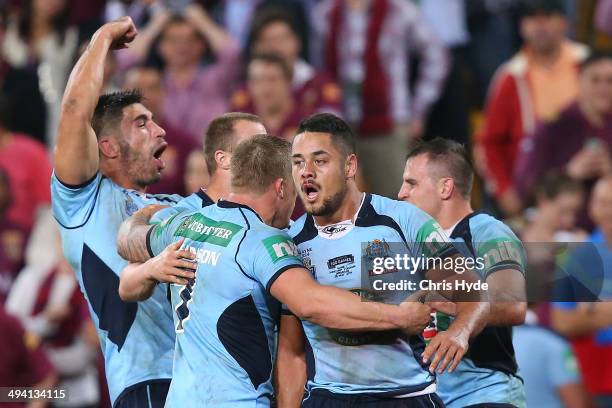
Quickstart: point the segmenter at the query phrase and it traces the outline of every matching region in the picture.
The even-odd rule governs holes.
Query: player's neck
[[[229,193],[229,186],[230,182],[228,178],[223,174],[217,171],[210,180],[208,185],[205,190],[208,196],[215,202],[219,201],[220,199],[228,197]]]
[[[324,216],[314,216],[315,223],[319,226],[324,226],[341,222],[349,219],[353,221],[356,214],[362,202],[364,195],[364,193],[360,191],[354,183],[349,183],[348,190],[339,208],[332,214]]]
[[[129,178],[128,173],[124,170],[115,166],[111,165],[104,160],[100,162],[100,166],[99,170],[103,175],[111,180],[116,184],[121,187],[127,189],[131,189],[142,193],[146,193],[146,187],[141,186],[135,183]]]
[[[442,228],[446,230],[453,227],[467,216],[473,212],[470,202],[462,199],[463,200],[450,201],[443,203],[443,207],[439,214],[435,218]]]

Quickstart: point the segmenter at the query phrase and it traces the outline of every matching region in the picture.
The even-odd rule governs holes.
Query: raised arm
[[[192,23],[196,29],[207,41],[215,54],[217,54],[232,43],[232,37],[208,15],[204,8],[197,4],[191,4],[186,8],[184,13],[185,19]]]
[[[67,184],[78,185],[85,183],[95,175],[99,166],[99,157],[97,139],[91,124],[94,111],[102,89],[103,83],[105,60],[110,49],[123,49],[135,38],[137,31],[130,17],[124,17],[118,20],[104,25],[94,34],[90,43],[71,73],[62,102],[57,141],[54,154],[55,172],[58,179]]]
[[[410,334],[420,334],[429,322],[431,308],[419,302],[412,301],[403,303],[399,306],[364,301],[357,295],[346,290],[330,286],[324,286],[317,283],[306,269],[296,267],[288,270],[283,273],[275,280],[270,288],[270,293],[287,306],[296,316],[322,326],[339,330],[376,331],[398,329],[403,330]]]

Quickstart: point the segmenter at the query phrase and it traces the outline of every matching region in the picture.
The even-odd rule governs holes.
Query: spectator
[[[188,133],[198,144],[202,143],[202,136],[211,119],[227,111],[230,93],[239,71],[239,59],[240,51],[238,43],[210,18],[203,8],[197,5],[189,5],[181,16],[175,16],[163,27],[158,49],[164,63],[163,83],[166,95],[161,111],[169,124]],[[208,48],[215,56],[217,61],[207,66],[202,66],[201,61]]]
[[[38,73],[39,85],[46,104],[48,114],[46,133],[46,139],[49,146],[53,145],[58,123],[61,98],[78,45],[78,32],[76,28],[68,25],[69,9],[69,0],[25,0],[19,13],[18,20],[9,21],[6,33],[2,43],[2,53],[7,62],[17,68],[31,68]]]
[[[576,227],[578,213],[582,210],[585,199],[584,189],[582,184],[561,173],[553,171],[545,176],[537,186],[535,192],[536,207],[526,211],[525,226],[522,230],[521,239],[527,242],[538,242],[542,243],[553,242],[581,242],[587,238],[586,232]]]
[[[484,155],[485,179],[489,189],[494,195],[503,213],[508,216],[517,214],[521,209],[521,202],[512,181],[512,177],[515,167],[519,143],[524,136],[532,133],[537,120],[551,120],[576,97],[578,86],[578,68],[580,63],[587,55],[586,47],[573,43],[566,39],[567,23],[560,0],[530,0],[524,2],[522,17],[520,23],[520,31],[525,43],[523,49],[499,69],[491,85],[486,110],[485,125],[479,137]]]
[[[148,191],[154,194],[159,193],[185,195],[183,180],[188,155],[194,149],[202,147],[202,142],[196,143],[190,135],[170,124],[163,112],[164,101],[166,96],[162,84],[162,75],[157,69],[150,67],[138,67],[128,71],[124,85],[124,89],[139,89],[143,94],[146,107],[151,111],[160,125],[166,132],[166,138],[168,145],[161,157],[165,165],[161,180],[150,186]],[[203,140],[203,129],[199,138]]]
[[[7,220],[6,216],[12,200],[11,190],[7,174],[4,170],[0,170],[0,304],[4,304],[16,277],[19,272],[23,267],[24,259],[25,246],[27,242],[27,232],[22,228]]]
[[[53,403],[55,407],[94,407],[100,400],[96,361],[99,351],[98,344],[86,341],[85,336],[81,334],[86,328],[89,318],[86,303],[78,287],[74,274],[67,261],[61,257],[61,261],[46,270],[38,271],[30,270],[19,275],[6,305],[7,311],[20,319],[25,328],[41,338],[48,356],[56,370],[59,378],[57,388],[65,390],[68,398]],[[55,251],[61,254],[61,248],[57,245]]]
[[[247,79],[248,99],[251,103],[245,104],[245,99],[234,96],[232,110],[252,113],[260,117],[269,134],[281,137],[291,141],[302,118],[312,113],[300,111],[294,98],[291,87],[291,72],[284,59],[274,54],[262,54],[252,58],[248,65],[247,72]]]
[[[341,109],[341,95],[340,88],[326,72],[317,70],[301,58],[302,44],[295,23],[290,14],[276,8],[267,8],[256,16],[251,29],[250,38],[252,54],[277,54],[285,60],[291,74],[291,85],[296,98],[298,108],[302,112],[303,117],[309,116],[311,113],[328,112],[339,114]]]
[[[314,10],[313,25],[325,59],[324,66],[340,84],[342,89],[345,118],[358,130],[357,149],[363,163],[363,173],[372,191],[389,197],[395,197],[404,166],[408,137],[421,137],[430,107],[439,97],[448,69],[448,57],[444,48],[421,17],[417,7],[404,0],[324,0]],[[410,58],[414,53],[421,56],[420,70],[412,95],[408,85]]]
[[[50,203],[50,193],[49,182],[51,174],[51,168],[45,147],[40,143],[30,138],[26,135],[13,133],[6,127],[11,115],[10,102],[4,98],[0,98],[0,165],[7,173],[13,199],[12,204],[8,209],[7,220],[12,223],[29,232],[33,225],[37,215],[37,211],[44,207],[48,207]]]
[[[553,327],[561,334],[570,338],[580,366],[586,388],[601,407],[612,407],[612,302],[578,303],[571,301],[580,299],[566,297],[558,300],[570,300],[566,302],[555,303],[552,315]],[[566,265],[577,267],[576,271],[582,271],[591,278],[599,274],[601,275],[593,282],[597,285],[596,298],[606,300],[612,300],[612,177],[608,176],[599,180],[594,188],[590,207],[591,217],[602,233],[590,235],[591,245],[580,248],[570,255],[569,261]],[[573,278],[580,278],[578,274],[573,274]]]
[[[185,168],[184,178],[184,182],[186,194],[190,194],[206,188],[209,184],[210,178],[206,162],[206,158],[202,149],[195,149],[188,155]]]
[[[540,125],[532,138],[524,140],[520,147],[515,179],[518,190],[523,196],[543,174],[551,169],[564,169],[571,177],[584,183],[589,192],[598,178],[612,173],[612,55],[594,54],[583,63],[579,79],[579,89],[577,101],[561,112],[557,118]],[[578,224],[590,230],[593,226],[584,210]]]
[[[16,318],[6,313],[4,306],[0,304],[0,341],[0,347],[4,352],[0,354],[0,387],[33,387],[37,389],[44,389],[52,387],[56,380],[53,368],[42,347],[40,338],[34,334],[25,330]],[[3,408],[24,408],[27,404],[21,403],[3,403]],[[45,403],[35,402],[28,405],[29,408],[43,408]]]
[[[517,360],[524,383],[528,407],[565,408],[587,408],[586,397],[580,379],[576,359],[567,341],[557,334],[539,325],[537,317],[533,310],[528,310],[524,325],[515,327],[513,331],[513,341]]]

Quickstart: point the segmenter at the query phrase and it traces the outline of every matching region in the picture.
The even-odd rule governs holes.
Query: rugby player
[[[172,384],[168,396],[167,407],[193,407],[238,408],[270,405],[273,391],[271,381],[275,349],[274,329],[280,313],[280,300],[297,316],[320,325],[339,330],[381,330],[400,329],[417,334],[428,322],[430,308],[423,303],[413,302],[396,306],[373,302],[362,302],[360,297],[347,291],[317,284],[303,264],[290,237],[276,227],[285,227],[295,204],[296,193],[291,174],[290,143],[282,139],[260,134],[243,142],[234,151],[231,163],[231,189],[227,199],[193,212],[182,212],[155,226],[148,225],[150,216],[157,208],[145,208],[126,221],[123,229],[128,237],[120,240],[119,248],[121,252],[140,256],[157,255],[171,242],[184,239],[183,247],[197,254],[198,267],[195,280],[179,287],[183,303],[177,310],[180,314]]]
[[[428,142],[416,141],[409,152],[403,176],[403,182],[398,197],[417,206],[432,215],[453,240],[466,243],[473,256],[484,259],[484,268],[476,269],[488,285],[489,298],[491,302],[487,322],[488,326],[472,340],[466,355],[452,374],[446,373],[438,377],[438,393],[448,407],[454,408],[475,407],[525,407],[525,399],[522,381],[518,375],[512,340],[512,326],[523,324],[526,312],[524,268],[525,255],[521,242],[505,224],[489,215],[473,211],[470,202],[474,174],[471,162],[465,149],[458,142],[437,138]],[[437,312],[437,332],[446,330],[449,319],[444,313]]]
[[[143,206],[156,203],[175,204],[180,196],[153,196],[145,194],[146,187],[159,180],[165,164],[159,159],[167,145],[164,139],[165,133],[154,121],[150,111],[143,106],[139,92],[129,91],[100,96],[103,84],[105,60],[111,50],[124,48],[135,38],[137,31],[129,16],[104,25],[96,32],[71,73],[63,99],[51,183],[53,213],[60,226],[64,253],[74,270],[96,326],[105,360],[105,368],[112,404],[116,407],[163,407],[171,377],[174,342],[171,313],[166,304],[165,293],[159,288],[148,301],[138,304],[123,303],[118,294],[120,272],[128,263],[117,254],[116,238],[121,222]]]
[[[230,185],[230,164],[232,153],[238,144],[249,137],[259,134],[265,134],[266,130],[258,116],[246,113],[233,112],[224,114],[214,119],[207,128],[204,143],[204,152],[210,177],[210,182],[206,189],[202,189],[190,195],[171,207],[160,210],[152,218],[152,223],[159,222],[183,210],[189,210],[194,211],[213,204],[223,197],[228,197]],[[152,268],[136,259],[124,269],[121,275],[119,294],[124,301],[138,301],[149,299],[158,283],[171,283],[186,284],[188,279],[193,279],[193,265],[185,261],[194,257],[185,251],[178,252],[166,252],[157,259],[151,262],[164,265],[164,267]],[[172,249],[178,250],[180,243],[173,243]],[[174,299],[173,303],[174,307],[181,299]],[[161,257],[171,258],[164,261]],[[185,268],[180,270],[177,266]]]
[[[293,224],[289,232],[298,248],[299,253],[319,283],[363,292],[363,273],[370,274],[363,266],[371,252],[389,257],[390,243],[406,246],[414,256],[426,250],[425,242],[437,241],[437,249],[431,254],[444,258],[457,256],[457,252],[431,217],[412,205],[359,191],[355,181],[357,166],[353,133],[345,122],[331,114],[317,114],[301,122],[292,147],[293,177],[307,213]],[[306,394],[302,403],[303,407],[421,407],[444,406],[436,394],[435,371],[452,370],[465,353],[470,336],[479,331],[488,305],[482,301],[459,306],[458,317],[442,338],[435,339],[426,348],[422,336],[407,336],[399,332],[375,333],[350,333],[331,331],[312,322],[303,321],[303,336],[299,320],[287,313],[282,316],[279,339],[279,356],[277,366],[279,382],[279,405],[284,406],[298,406],[306,384]],[[390,271],[385,276],[391,279],[397,271]],[[439,271],[422,271],[431,276]],[[304,370],[303,354],[309,366]],[[419,302],[409,302],[413,307],[418,308]]]

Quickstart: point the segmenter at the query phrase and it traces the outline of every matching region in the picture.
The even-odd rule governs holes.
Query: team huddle
[[[326,112],[303,119],[292,142],[269,135],[257,116],[230,112],[214,119],[206,131],[204,149],[211,183],[188,197],[145,194],[146,187],[158,181],[164,169],[165,131],[157,125],[137,90],[101,95],[105,58],[111,50],[127,47],[137,34],[129,17],[101,26],[74,68],[64,95],[51,184],[54,214],[61,228],[64,252],[75,271],[100,337],[111,400],[114,407],[351,407],[525,407],[525,397],[512,346],[511,326],[522,323],[526,312],[523,250],[520,241],[505,224],[483,213],[475,213],[469,204],[474,170],[462,145],[442,139],[416,143],[409,151],[402,181],[397,179],[399,201],[363,192],[357,187],[358,162],[352,130],[343,120]],[[466,299],[451,291],[421,291],[389,302],[365,301],[364,273],[372,256],[388,256],[390,242],[403,247],[409,255],[455,259],[467,256],[480,257],[489,261],[460,276],[463,281],[486,281],[489,290]],[[435,282],[460,279],[456,272],[434,267],[417,271],[420,278]],[[296,199],[304,206],[305,214],[291,222]],[[392,269],[376,277],[385,281],[393,281]],[[436,336],[423,336],[434,327]]]

